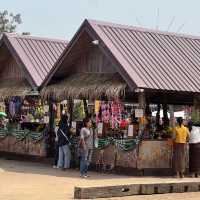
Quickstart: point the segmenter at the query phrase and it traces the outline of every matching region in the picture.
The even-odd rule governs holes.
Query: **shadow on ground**
[[[0,169],[4,171],[10,172],[21,173],[26,174],[24,173],[31,174],[36,174],[53,176],[60,177],[76,178],[80,178],[79,171],[79,169],[69,169],[65,171],[63,171],[60,169],[53,169],[49,164],[43,163],[33,162],[17,161],[9,159],[9,160],[1,158],[0,159]],[[134,177],[128,176],[118,175],[110,174],[106,174],[94,172],[90,172],[91,175],[89,179],[86,180],[97,180],[116,179],[116,181],[120,179],[124,179],[125,178],[130,179]]]

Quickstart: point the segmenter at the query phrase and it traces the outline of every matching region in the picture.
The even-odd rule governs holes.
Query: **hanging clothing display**
[[[13,101],[10,101],[9,104],[9,112],[12,118],[13,117],[15,116],[15,105]]]
[[[113,130],[114,128],[118,128],[117,127],[120,122],[122,118],[121,116],[122,110],[122,106],[120,102],[118,101],[114,101],[111,103],[112,117],[112,126]]]
[[[5,112],[6,111],[6,107],[4,102],[0,102],[0,112]]]
[[[60,119],[61,113],[61,108],[60,103],[57,103],[56,110],[57,108],[56,112],[57,110],[56,114],[56,118],[59,119]]]
[[[99,100],[96,100],[95,103],[95,113],[98,114],[100,109],[101,103]]]
[[[106,102],[102,102],[101,105],[102,119],[103,122],[105,123],[109,123],[110,117],[111,116],[110,113],[110,104]]]
[[[119,125],[122,119],[123,108],[121,102],[117,100],[118,101],[109,101],[111,102],[105,101],[95,101],[95,107],[96,121],[97,125],[99,122],[102,122],[106,124],[111,124],[111,128],[113,129],[119,127]]]

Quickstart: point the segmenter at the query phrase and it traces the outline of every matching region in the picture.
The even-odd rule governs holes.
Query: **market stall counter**
[[[137,168],[140,169],[168,169],[172,168],[172,159],[173,147],[173,143],[171,139],[166,139],[164,140],[145,140],[140,143],[139,148],[137,163]]]
[[[103,148],[95,148],[92,164],[95,165],[97,170],[102,170],[106,171],[111,170],[115,170],[119,172],[126,172],[130,174],[150,173],[154,171],[164,171],[170,173],[172,172],[172,155],[173,149],[172,144],[172,140],[168,139],[162,140],[144,140],[137,143],[137,140],[129,139],[129,142],[122,140],[115,141],[115,143],[109,144]],[[129,149],[123,148],[128,145],[126,144],[129,143]]]
[[[45,157],[47,154],[47,145],[46,141],[47,141],[48,132],[49,112],[48,105],[42,103],[39,97],[29,97],[22,98],[18,97],[13,97],[9,100],[0,103],[0,110],[7,115],[0,119],[1,123],[0,132],[0,152],[14,153],[15,154],[36,156],[41,157]]]
[[[172,163],[173,145],[171,137],[172,132],[170,128],[165,129],[160,125],[156,130],[155,117],[141,117],[145,114],[139,109],[137,104],[123,103],[119,100],[111,101],[101,101],[97,100],[92,104],[91,102],[88,107],[91,114],[91,118],[93,123],[93,129],[95,133],[93,158],[92,159],[92,166],[98,171],[114,171],[131,174],[140,174],[151,170],[155,172],[157,171],[172,172]],[[78,122],[77,120],[72,122],[72,127],[79,131],[76,131],[76,136],[78,139],[78,134],[81,129],[77,127]],[[76,118],[80,120],[85,115],[76,113]],[[84,112],[84,108],[79,105],[81,109],[74,109],[74,111],[81,110]],[[145,127],[141,130],[139,129],[141,125]],[[75,108],[78,104],[74,103]],[[154,106],[149,107],[153,110]]]

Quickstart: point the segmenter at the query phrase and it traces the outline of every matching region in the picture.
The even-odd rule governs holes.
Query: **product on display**
[[[0,112],[5,112],[6,111],[6,107],[4,102],[0,102]]]
[[[102,135],[103,133],[103,123],[98,123],[97,130],[98,135]]]
[[[133,129],[134,129],[133,125],[129,125],[128,128],[128,135],[129,137],[133,137],[133,131],[134,133]]]

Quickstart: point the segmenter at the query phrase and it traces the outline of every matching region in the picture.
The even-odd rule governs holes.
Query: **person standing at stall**
[[[59,128],[57,133],[58,135],[58,140],[59,152],[58,167],[63,169],[64,170],[70,168],[71,155],[70,148],[70,143],[69,139],[70,137],[70,133],[68,123],[68,116],[65,114],[63,114],[59,123]]]
[[[200,160],[199,156],[200,154],[200,127],[198,126],[193,125],[192,121],[191,123],[190,121],[188,125],[190,131],[189,148],[189,166],[190,172],[191,172],[193,177],[198,177],[200,172]]]
[[[184,177],[184,173],[186,168],[186,144],[189,138],[189,132],[188,128],[183,125],[183,120],[181,117],[177,119],[177,121],[178,125],[175,127],[174,134],[174,167],[177,177],[183,178]]]
[[[58,131],[59,127],[56,125],[54,130],[55,134],[54,145],[54,163],[53,168],[58,168],[59,153],[58,137]]]
[[[86,117],[83,121],[83,127],[80,132],[80,139],[79,143],[80,153],[80,174],[82,178],[87,178],[88,176],[88,168],[90,164],[92,157],[94,141],[94,136],[93,132],[91,119],[87,118]]]

